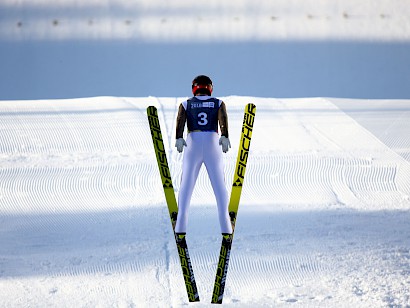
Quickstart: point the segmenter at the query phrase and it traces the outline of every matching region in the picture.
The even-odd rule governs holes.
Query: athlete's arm
[[[183,138],[183,135],[185,126],[186,118],[186,111],[183,105],[184,104],[180,104],[177,116],[176,125],[176,139]]]
[[[229,138],[228,127],[228,118],[227,114],[226,107],[225,103],[222,100],[220,107],[218,111],[218,119],[221,131],[221,135],[227,137],[225,138]]]

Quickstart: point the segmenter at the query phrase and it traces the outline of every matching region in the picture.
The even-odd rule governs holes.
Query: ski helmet
[[[197,93],[201,93],[208,94],[209,96],[212,94],[213,88],[212,80],[207,76],[203,75],[198,75],[200,76],[195,77],[193,81],[192,82],[192,92],[195,96]]]

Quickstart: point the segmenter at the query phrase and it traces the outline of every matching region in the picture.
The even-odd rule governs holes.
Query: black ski
[[[177,247],[188,298],[190,302],[195,302],[199,301],[199,296],[188,250],[185,235],[177,235],[175,232],[175,227],[177,218],[178,208],[173,187],[168,163],[160,126],[160,121],[159,123],[157,108],[153,106],[149,106],[147,109],[147,114],[154,148],[159,170],[161,177],[165,196],[176,243]]]

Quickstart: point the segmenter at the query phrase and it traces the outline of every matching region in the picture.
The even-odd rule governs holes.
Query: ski
[[[199,296],[188,250],[185,235],[177,235],[175,232],[175,227],[177,218],[178,208],[172,183],[172,181],[161,131],[157,108],[153,106],[149,106],[147,109],[147,113],[152,139],[162,183],[173,231],[179,256],[189,302],[195,302],[199,301]]]
[[[212,303],[217,304],[222,304],[228,268],[232,244],[236,221],[239,205],[244,179],[251,140],[256,110],[256,106],[250,103],[245,106],[244,116],[238,153],[229,204],[229,213],[233,230],[232,235],[228,234],[223,234],[219,258],[212,297]]]

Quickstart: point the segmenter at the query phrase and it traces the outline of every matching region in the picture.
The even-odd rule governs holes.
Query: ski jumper
[[[227,118],[225,104],[219,99],[213,97],[200,95],[191,98],[181,104],[178,112],[177,123],[176,138],[182,138],[185,122],[187,123],[188,132],[183,160],[181,184],[178,197],[178,213],[177,222],[175,228],[175,233],[186,233],[188,218],[188,212],[193,191],[201,167],[204,163],[216,198],[221,233],[233,233],[228,211],[228,193],[225,185],[224,170],[221,147],[219,146],[218,123],[221,128],[221,134],[228,138],[228,133]]]

